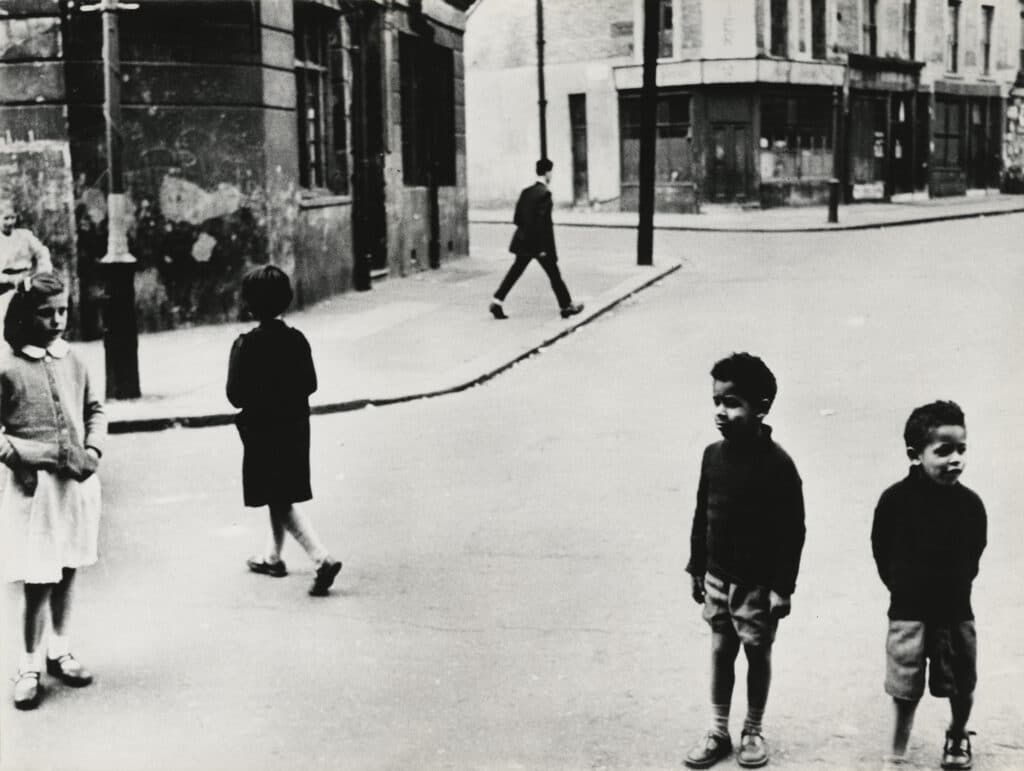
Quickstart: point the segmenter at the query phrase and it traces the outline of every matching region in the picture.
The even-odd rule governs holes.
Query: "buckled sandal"
[[[78,688],[90,685],[93,681],[93,675],[81,665],[73,655],[69,653],[54,659],[47,658],[46,663],[47,673],[69,686]]]
[[[40,671],[20,671],[15,681],[14,688],[14,706],[20,710],[33,710],[40,704],[43,689],[40,683]]]

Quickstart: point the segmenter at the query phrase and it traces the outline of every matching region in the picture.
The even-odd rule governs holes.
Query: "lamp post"
[[[538,100],[540,151],[540,158],[545,159],[549,156],[547,154],[546,99],[544,69],[544,45],[543,0],[536,0],[536,29]]]
[[[106,398],[128,399],[141,397],[138,366],[138,332],[135,304],[134,280],[137,261],[128,249],[126,218],[126,201],[123,176],[122,157],[119,36],[118,29],[118,11],[138,9],[138,3],[123,3],[118,0],[100,0],[100,2],[82,7],[82,11],[99,11],[102,15],[104,84],[104,109],[108,171],[107,217],[108,227],[107,253],[100,261],[107,283],[103,320],[106,382]]]
[[[645,0],[644,7],[643,51],[643,66],[641,100],[639,170],[637,264],[642,266],[653,265],[653,227],[655,191],[657,94],[656,72],[658,49],[659,0]]]

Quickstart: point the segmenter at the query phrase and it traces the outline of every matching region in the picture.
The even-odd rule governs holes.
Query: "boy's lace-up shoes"
[[[730,736],[718,734],[713,731],[708,731],[690,750],[684,760],[684,764],[689,768],[702,769],[708,768],[731,755],[733,748]]]
[[[19,671],[14,687],[14,706],[20,710],[33,710],[39,705],[42,694],[42,687],[40,683],[40,671]]]
[[[495,319],[502,320],[509,318],[505,313],[502,306],[497,303],[491,303],[489,307],[489,311]]]
[[[737,758],[739,765],[745,768],[759,768],[768,763],[768,753],[765,740],[759,731],[745,731],[741,736],[740,746]]]
[[[947,730],[941,765],[942,769],[952,769],[963,770],[972,768],[972,750],[970,736],[975,732],[967,732],[957,735]]]
[[[571,304],[561,309],[560,314],[563,319],[579,314],[584,310],[584,303],[579,303],[577,304]]]
[[[66,685],[77,688],[90,685],[93,681],[93,675],[81,665],[73,655],[69,653],[61,656],[56,659],[47,658],[46,663],[47,673],[56,678]]]

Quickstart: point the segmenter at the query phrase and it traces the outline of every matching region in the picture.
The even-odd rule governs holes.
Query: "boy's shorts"
[[[968,695],[974,691],[977,681],[976,659],[977,655],[976,631],[974,621],[967,621],[945,625],[934,625],[919,621],[901,620],[890,620],[886,645],[887,657],[885,692],[895,698],[913,701],[919,700],[924,695],[926,659],[928,663],[928,682],[930,693],[937,697]]]
[[[759,646],[771,645],[775,638],[778,620],[773,618],[770,609],[770,589],[762,586],[746,587],[727,582],[708,572],[705,576],[705,600],[702,616],[716,633],[735,634],[744,645]]]

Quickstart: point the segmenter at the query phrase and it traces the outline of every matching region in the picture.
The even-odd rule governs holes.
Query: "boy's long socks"
[[[728,726],[729,722],[730,704],[712,704],[712,728],[715,733],[721,736],[729,736],[729,730]]]
[[[749,707],[747,713],[744,723],[743,732],[745,733],[760,734],[762,730],[762,723],[764,711],[764,707],[759,708]]]

